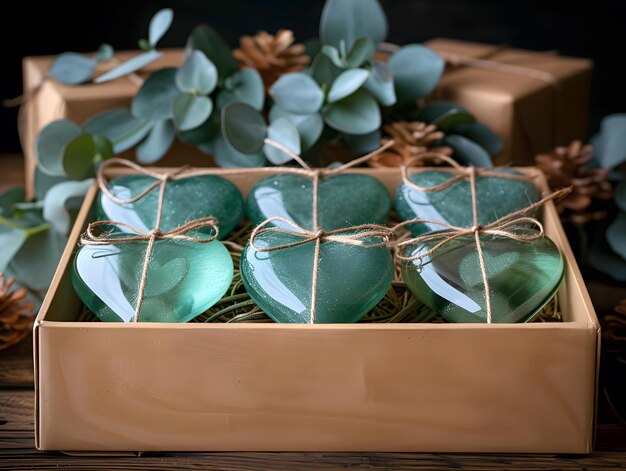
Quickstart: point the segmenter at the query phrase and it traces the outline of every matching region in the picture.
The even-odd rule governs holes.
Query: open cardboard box
[[[592,452],[600,338],[597,318],[553,204],[549,201],[542,212],[546,231],[567,258],[567,271],[558,295],[564,323],[499,324],[338,324],[334,325],[93,323],[76,322],[81,306],[70,281],[70,266],[79,236],[91,218],[97,186],[90,189],[34,327],[36,395],[36,442],[38,449],[74,451],[240,451],[251,450],[322,451],[527,452],[587,453]],[[272,174],[272,169],[255,169],[244,175],[228,176],[245,194],[256,179]],[[393,192],[400,180],[399,169],[356,170],[379,178]],[[544,177],[538,169],[523,169],[534,176],[541,190],[548,190]]]

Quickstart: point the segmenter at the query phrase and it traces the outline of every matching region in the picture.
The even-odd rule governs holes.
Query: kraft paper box
[[[148,451],[356,451],[588,453],[592,451],[598,366],[599,324],[553,204],[549,202],[542,212],[546,231],[567,258],[567,271],[558,295],[564,323],[495,324],[339,324],[315,325],[257,324],[186,324],[75,322],[82,306],[71,285],[70,269],[78,238],[92,216],[92,206],[98,189],[93,186],[87,196],[34,328],[36,395],[36,442],[39,449],[79,452]],[[257,179],[272,174],[272,169],[258,169],[242,175],[226,176],[245,193]],[[399,169],[357,170],[379,178],[392,192],[401,179]],[[548,189],[538,169],[523,170],[535,176],[542,191]]]
[[[23,83],[24,95],[27,99],[23,106],[21,121],[22,142],[25,161],[26,188],[29,196],[34,196],[34,177],[36,161],[34,147],[39,131],[52,121],[59,119],[68,119],[81,124],[90,117],[100,112],[111,109],[130,106],[131,100],[140,86],[132,77],[127,76],[101,84],[92,83],[76,86],[64,85],[52,79],[44,79],[56,56],[24,57],[23,64]],[[172,166],[184,164],[199,165],[210,165],[210,159],[191,146],[176,142],[171,150],[159,164]],[[180,49],[165,50],[161,58],[143,68],[137,74],[146,79],[151,73],[166,67],[178,67],[182,63],[184,51]],[[116,53],[116,58],[123,62],[136,55],[140,51],[123,51]],[[96,75],[115,67],[115,63],[109,61],[98,65]],[[122,156],[131,157],[135,154],[131,150]]]
[[[494,160],[499,164],[533,164],[535,155],[569,143],[575,139],[586,139],[592,64],[591,60],[559,56],[555,53],[534,52],[446,39],[435,39],[425,43],[446,59],[480,59],[514,67],[507,70],[483,69],[477,66],[449,66],[432,96],[437,100],[451,101],[464,106],[481,122],[485,124],[504,140],[504,149]]]

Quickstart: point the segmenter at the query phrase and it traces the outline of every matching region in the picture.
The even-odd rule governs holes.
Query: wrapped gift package
[[[29,196],[34,195],[34,176],[36,161],[34,145],[39,131],[53,120],[68,119],[80,124],[97,113],[111,109],[130,106],[131,100],[140,86],[140,82],[134,76],[125,76],[118,79],[100,84],[91,83],[75,86],[65,85],[54,80],[45,78],[56,56],[45,56],[41,57],[26,57],[23,61],[23,88],[26,99],[21,118],[21,136],[25,161],[26,188]],[[177,141],[159,165],[209,165],[208,157],[202,154],[194,146],[187,146]],[[137,73],[140,77],[145,78],[155,71],[167,67],[178,67],[183,61],[183,49],[164,50],[162,57],[146,66]],[[117,60],[123,62],[138,54],[140,51],[123,51],[116,53]],[[96,75],[116,66],[115,61],[108,61],[97,66]],[[133,154],[132,149],[122,156],[131,158]]]
[[[449,65],[431,99],[455,102],[465,107],[479,120],[486,125],[504,140],[504,149],[494,160],[499,164],[532,164],[534,156],[570,142],[575,139],[586,139],[592,64],[591,60],[560,56],[553,52],[534,52],[497,46],[445,39],[435,39],[425,43],[444,57]]]
[[[94,185],[87,195],[34,328],[34,353],[36,388],[36,442],[39,449],[73,452],[230,451],[492,452],[589,453],[593,446],[598,367],[599,324],[553,203],[547,202],[540,215],[546,232],[562,252],[567,266],[562,285],[557,294],[563,322],[506,324],[388,323],[369,324],[151,323],[78,322],[82,306],[72,287],[70,270],[79,237],[93,217],[93,205],[99,189]],[[215,168],[211,172],[226,177],[245,194],[256,180],[272,174],[273,169],[257,169],[233,176]],[[401,178],[400,169],[354,169],[377,178],[393,193]],[[544,177],[536,168],[524,168],[542,191],[548,190]],[[114,177],[129,171],[115,170],[107,176]]]

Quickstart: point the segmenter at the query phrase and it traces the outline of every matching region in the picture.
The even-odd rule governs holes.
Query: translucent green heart
[[[258,306],[278,323],[348,323],[358,321],[385,296],[392,281],[394,266],[389,250],[383,247],[369,248],[334,242],[321,243],[316,303],[314,318],[311,315],[312,278],[315,243],[311,242],[300,246],[268,252],[259,252],[247,244],[241,257],[240,268],[242,280],[247,291]],[[259,247],[273,247],[302,240],[302,238],[290,234],[266,233],[258,236],[254,244]]]
[[[331,230],[369,223],[383,224],[387,221],[391,205],[389,194],[385,186],[375,178],[366,175],[354,174],[341,174],[324,178],[319,181],[318,198],[318,226],[327,230]],[[313,202],[312,181],[304,177],[292,175],[276,175],[261,179],[251,188],[246,201],[246,212],[250,220],[256,225],[268,218],[279,216],[290,220],[308,230],[312,230],[312,206]],[[283,226],[281,222],[276,222],[276,226]]]
[[[512,323],[529,321],[552,297],[560,285],[564,271],[564,261],[558,249],[548,237],[529,242],[523,242],[503,237],[483,235],[481,239],[490,289],[492,305],[492,323]],[[487,322],[486,297],[474,237],[468,236],[452,241],[421,262],[417,261],[402,263],[402,275],[410,290],[425,304],[451,322]],[[414,256],[426,252],[437,243],[434,242],[409,247],[404,254]]]
[[[243,218],[243,199],[238,189],[226,179],[213,175],[202,175],[167,182],[162,213],[161,230],[168,231],[189,221],[209,216],[219,218],[220,239],[224,238]],[[102,193],[96,201],[96,219],[101,220],[109,220],[129,224],[146,232],[155,227],[158,201],[159,189],[155,188],[148,194],[136,202],[120,206]],[[152,177],[141,175],[127,175],[112,180],[109,184],[110,191],[116,196],[122,199],[129,199],[139,194],[156,180]]]
[[[417,218],[443,222],[459,227],[473,227],[471,188],[468,180],[460,180],[444,190],[433,192],[416,191],[403,182],[398,186],[395,197],[395,209],[400,219],[404,221]],[[488,176],[478,176],[476,180],[478,219],[478,224],[485,225],[511,213],[526,207],[540,199],[540,194],[531,180],[521,180]],[[440,171],[427,171],[410,174],[409,180],[421,187],[433,187],[441,184],[451,178],[451,173]],[[413,224],[409,227],[415,235],[443,229],[440,225],[428,223]],[[522,175],[514,170],[506,168],[492,170],[505,174]]]
[[[177,241],[165,239],[156,241],[152,252],[139,320],[143,322],[186,322],[205,311],[222,297],[230,285],[233,275],[233,263],[229,252],[220,241],[202,243],[187,241]],[[147,241],[99,246],[84,246],[76,253],[72,271],[72,281],[77,294],[87,307],[103,321],[130,322],[134,316]],[[201,237],[201,233],[195,233],[194,237]]]

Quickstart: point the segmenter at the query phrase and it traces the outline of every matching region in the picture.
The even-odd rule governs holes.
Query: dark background
[[[2,48],[2,73],[0,77],[0,98],[10,98],[21,94],[21,60],[24,56],[56,54],[66,51],[88,52],[96,50],[101,43],[108,42],[118,50],[136,48],[138,38],[147,37],[147,25],[153,13],[164,7],[173,7],[175,15],[173,27],[160,43],[160,47],[182,47],[193,26],[204,22],[213,26],[234,46],[241,34],[251,34],[262,28],[273,34],[279,28],[292,28],[300,41],[316,36],[323,0],[226,0],[212,1],[192,0],[164,1],[130,0],[89,1],[81,3],[49,2],[39,4],[23,0],[12,3],[10,11],[3,11],[0,32]],[[626,112],[626,90],[623,70],[624,56],[622,48],[626,23],[626,1],[562,2],[523,0],[506,1],[498,0],[381,0],[389,21],[389,41],[401,44],[419,42],[436,37],[449,37],[544,51],[557,49],[561,54],[592,58],[595,63],[589,132],[595,132],[603,115],[616,112]],[[0,113],[0,152],[19,152],[16,128],[17,110],[1,108]]]

